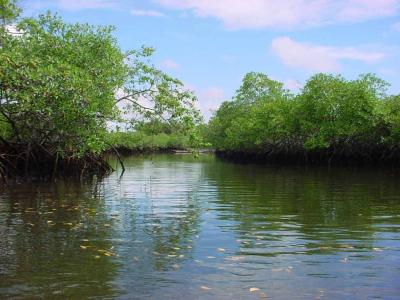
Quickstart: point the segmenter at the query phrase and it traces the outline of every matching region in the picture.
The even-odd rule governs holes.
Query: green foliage
[[[365,75],[356,80],[348,81],[341,77],[322,74],[319,74],[312,77],[306,84],[301,94],[297,98],[297,113],[302,117],[298,120],[303,138],[305,138],[305,146],[310,149],[327,147],[339,140],[350,139],[354,141],[366,141],[371,138],[376,139],[373,135],[381,119],[381,117],[377,110],[379,102],[384,100],[381,97],[384,93],[385,84],[379,79],[372,75]]]
[[[108,134],[108,144],[116,148],[121,150],[136,151],[155,151],[177,149],[186,149],[191,146],[189,140],[187,136],[181,134],[173,133],[169,134],[163,133],[154,134],[150,135],[143,132],[131,132],[113,132]]]
[[[136,130],[148,135],[154,135],[162,133],[168,134],[179,133],[184,133],[186,129],[186,127],[181,122],[174,120],[172,120],[168,122],[158,119],[153,119],[149,120],[136,122],[134,126],[135,130]]]
[[[374,147],[400,142],[400,98],[386,95],[387,83],[371,74],[363,75],[355,80],[347,80],[342,77],[324,74],[317,74],[309,79],[302,90],[298,95],[291,94],[283,88],[283,84],[272,80],[265,75],[256,73],[250,73],[245,76],[242,85],[237,92],[232,101],[223,103],[209,123],[207,131],[208,138],[217,149],[232,151],[251,151],[262,152],[274,150],[283,151],[305,151],[321,149],[343,145],[367,144]]]
[[[162,123],[172,131],[177,128],[188,133],[196,132],[196,126],[202,120],[195,106],[196,99],[192,92],[185,90],[182,83],[157,69],[149,61],[154,49],[144,47],[137,51],[122,52],[113,35],[113,27],[96,27],[85,24],[66,24],[60,17],[49,14],[33,19],[24,19],[17,25],[22,35],[14,36],[0,29],[0,123],[1,145],[24,145],[29,148],[38,148],[58,158],[81,157],[87,154],[99,154],[108,147],[108,122],[129,122],[133,125],[151,123]],[[11,10],[16,2],[3,1]],[[6,18],[11,18],[11,12]]]
[[[210,119],[208,134],[211,141],[217,148],[225,150],[234,149],[241,150],[258,149],[264,144],[279,139],[290,130],[286,121],[290,108],[288,105],[293,96],[288,91],[283,88],[283,84],[273,80],[269,79],[266,75],[258,73],[249,73],[245,77],[241,86],[234,97],[232,102],[224,102],[211,120]]]
[[[151,48],[144,47],[138,51],[130,51],[127,55],[128,70],[126,79],[119,92],[120,96],[117,100],[119,106],[123,113],[120,121],[126,122],[130,122],[134,127],[143,124],[149,123],[153,124],[157,123],[189,131],[194,129],[196,125],[202,121],[199,111],[195,107],[197,99],[191,91],[185,90],[183,83],[159,70],[150,63],[149,58],[155,50]]]
[[[60,151],[62,155],[79,155],[87,151],[100,152],[104,147],[102,140],[106,130],[106,121],[113,118],[117,115],[114,92],[117,87],[123,85],[125,73],[124,57],[111,34],[113,29],[109,27],[96,28],[88,25],[71,25],[63,23],[60,18],[47,14],[35,19],[25,19],[18,26],[24,33],[20,38],[5,34],[0,54],[0,89],[2,101],[0,108],[0,112],[9,122],[13,131],[13,141],[33,145],[47,145]]]
[[[383,103],[382,108],[382,113],[385,124],[389,133],[387,137],[388,142],[394,143],[398,143],[400,140],[400,96],[391,96]]]
[[[14,20],[18,17],[21,12],[21,10],[18,6],[16,0],[0,0],[0,19],[4,25]]]

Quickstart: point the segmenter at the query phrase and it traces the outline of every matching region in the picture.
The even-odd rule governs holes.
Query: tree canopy
[[[21,10],[18,6],[16,0],[0,0],[0,19],[2,23],[3,26],[10,22],[14,20],[20,15],[21,11]]]
[[[333,155],[355,153],[361,157],[370,155],[369,151],[379,153],[384,157],[389,152],[398,151],[400,120],[400,97],[387,95],[388,84],[384,81],[372,74],[361,75],[356,80],[347,80],[340,75],[318,74],[311,77],[298,94],[291,93],[283,88],[283,84],[270,79],[266,75],[258,73],[249,73],[244,77],[242,85],[238,90],[231,102],[224,102],[209,122],[208,133],[210,140],[217,149],[224,151],[255,153],[303,153],[319,151],[325,151]]]
[[[152,65],[150,59],[154,49],[143,47],[142,49],[123,52],[114,36],[112,27],[97,27],[86,24],[67,24],[59,16],[49,13],[35,18],[25,18],[16,25],[21,35],[15,36],[4,30],[0,31],[0,147],[4,152],[20,151],[23,147],[27,157],[34,154],[30,149],[44,152],[51,157],[67,159],[99,154],[107,148],[107,127],[110,122],[128,122],[133,123],[155,120],[178,123],[187,130],[192,130],[201,119],[195,107],[196,97],[189,91],[185,90],[182,83],[159,70]],[[3,5],[13,8],[15,1],[2,1]],[[11,14],[4,15],[7,20],[16,15]]]

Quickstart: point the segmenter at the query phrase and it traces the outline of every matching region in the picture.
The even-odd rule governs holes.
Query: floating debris
[[[218,248],[217,250],[221,252],[225,252],[227,250],[223,248]]]
[[[346,244],[341,244],[343,245],[338,245],[338,248],[347,249],[354,249],[354,246]]]
[[[322,246],[318,248],[321,250],[331,250],[332,248],[333,247],[326,246]]]
[[[178,264],[173,264],[172,267],[175,271],[176,270],[180,269],[180,265]]]
[[[255,292],[261,290],[259,288],[253,287],[248,290],[251,292]]]
[[[285,271],[289,273],[292,271],[293,267],[290,266],[286,268],[275,268],[270,271],[274,272],[280,272]]]
[[[238,261],[242,261],[246,258],[243,256],[232,256],[225,258],[226,260],[240,262]]]
[[[206,290],[211,290],[211,288],[207,286],[200,286],[201,289]]]

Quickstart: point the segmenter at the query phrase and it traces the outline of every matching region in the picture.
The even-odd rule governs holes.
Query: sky
[[[270,78],[283,82],[287,88],[297,92],[312,74],[323,72],[335,74],[339,73],[351,80],[364,73],[374,73],[392,84],[388,92],[400,95],[400,0],[147,0],[19,0],[26,16],[33,17],[48,10],[59,13],[67,22],[79,22],[100,25],[113,25],[116,29],[115,34],[124,50],[140,48],[143,44],[157,49],[152,61],[158,67],[181,80],[187,87],[195,92],[199,100],[199,107],[207,120],[223,101],[229,100],[238,88],[244,75],[252,71],[266,73]]]

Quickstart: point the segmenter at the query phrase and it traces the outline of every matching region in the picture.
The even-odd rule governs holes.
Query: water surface
[[[220,161],[206,154],[197,159],[190,155],[157,155],[125,158],[126,170],[122,177],[118,171],[103,179],[93,179],[84,181],[60,180],[55,183],[22,183],[0,188],[0,298],[23,299],[99,299],[293,299],[400,299],[400,183],[399,174],[391,170],[287,167],[282,168],[252,165],[241,165]]]

